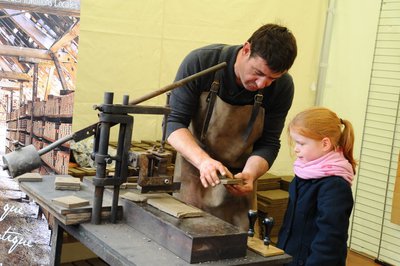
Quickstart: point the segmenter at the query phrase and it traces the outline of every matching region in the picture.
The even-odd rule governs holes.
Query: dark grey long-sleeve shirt
[[[262,105],[265,109],[264,127],[262,135],[254,144],[252,154],[260,156],[267,160],[271,168],[280,148],[280,136],[283,129],[286,116],[291,106],[294,95],[294,86],[292,78],[289,74],[285,74],[276,80],[268,87],[261,90],[264,97]],[[171,114],[169,115],[167,127],[167,137],[175,130],[188,127],[192,118],[197,110],[201,93],[209,90],[214,79],[214,72],[199,78],[173,90],[170,98]],[[226,54],[221,60],[227,62],[227,66],[222,72],[221,86],[218,94],[221,99],[232,105],[248,105],[254,103],[254,96],[258,93],[247,90],[236,83],[236,77],[234,71],[234,65],[236,58],[238,52],[242,46],[228,46]],[[188,54],[183,61],[180,66],[175,79],[176,81],[218,64],[221,51],[225,45],[221,44],[215,44],[197,49]]]

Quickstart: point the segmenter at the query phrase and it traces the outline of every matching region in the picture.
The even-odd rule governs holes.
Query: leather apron
[[[216,95],[215,100],[210,100],[210,92],[203,92],[200,98],[198,112],[193,119],[189,128],[199,145],[214,159],[219,161],[223,164],[234,174],[241,172],[252,150],[254,142],[261,136],[264,122],[264,108],[261,107],[262,95],[257,93],[258,100],[258,106],[254,105],[237,106],[226,103]],[[174,181],[181,182],[181,188],[179,193],[173,194],[179,199],[189,204],[199,208],[243,229],[247,231],[249,222],[247,214],[255,197],[256,189],[256,183],[252,195],[238,197],[230,194],[226,189],[224,185],[217,185],[213,187],[204,188],[201,183],[199,170],[192,165],[178,153],[175,168]],[[207,111],[210,111],[210,102],[214,102],[213,104],[211,117],[207,117]],[[208,125],[204,131],[205,121],[208,121]]]

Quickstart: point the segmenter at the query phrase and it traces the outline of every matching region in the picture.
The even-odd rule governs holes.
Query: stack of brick
[[[48,166],[53,167],[54,167],[54,163],[55,155],[56,151],[52,150],[48,152],[42,155],[41,154],[41,158]],[[43,142],[42,142],[44,148],[50,144]]]
[[[58,130],[58,139],[68,136],[72,134],[72,124],[68,123],[60,123]]]
[[[36,117],[41,117],[45,115],[46,103],[45,101],[35,101],[33,104],[33,116]]]
[[[74,93],[70,93],[66,95],[62,97],[61,96],[60,107],[60,117],[72,117],[73,113],[74,95]]]
[[[61,98],[57,96],[51,95],[49,95],[48,98],[44,112],[44,114],[48,117],[59,117],[60,113],[60,104]]]
[[[38,137],[40,138],[43,137],[44,129],[44,122],[39,120],[40,121],[33,121],[33,134]]]
[[[65,174],[68,173],[69,159],[69,151],[67,152],[59,150],[60,151],[55,151],[54,158],[54,163],[53,168],[59,173]]]
[[[44,125],[43,137],[50,141],[54,142],[54,141],[58,139],[57,130],[58,132],[58,125],[55,123],[47,121],[46,122],[45,120]]]

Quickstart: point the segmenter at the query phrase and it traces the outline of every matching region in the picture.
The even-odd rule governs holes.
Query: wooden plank
[[[52,199],[53,202],[63,207],[65,207],[69,209],[72,208],[81,207],[89,205],[89,201],[78,197],[73,195],[69,195],[67,196],[59,197]]]
[[[271,245],[265,246],[263,240],[252,237],[249,237],[248,240],[248,248],[253,251],[265,257],[280,255],[284,254],[284,251]]]
[[[154,207],[175,217],[179,218],[183,218],[196,217],[204,215],[204,212],[201,210],[192,206],[190,206],[176,199],[169,195],[166,195],[162,197],[153,198],[149,198],[147,201],[148,204]]]
[[[80,25],[79,21],[73,25],[70,30],[66,33],[60,38],[55,42],[53,44],[50,49],[53,53],[56,53],[59,49],[68,44],[78,36],[79,36],[79,25]]]
[[[220,184],[225,185],[241,185],[243,184],[243,180],[238,178],[220,178]]]
[[[15,178],[18,182],[42,182],[43,180],[42,176],[38,173],[26,173],[24,174],[19,176]]]
[[[54,184],[56,190],[80,190],[80,185],[81,183],[80,178],[76,178],[71,176],[56,176]]]
[[[18,80],[19,81],[32,81],[32,77],[25,73],[9,71],[0,71],[0,79]]]
[[[38,49],[23,47],[18,47],[6,45],[1,45],[0,48],[0,55],[6,56],[27,57],[42,59],[51,60],[50,52],[48,50],[44,49]]]

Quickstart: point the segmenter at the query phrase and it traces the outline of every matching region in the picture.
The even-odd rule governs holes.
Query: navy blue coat
[[[353,198],[351,188],[348,182],[341,177],[335,176],[331,176],[320,179],[304,180],[295,176],[289,187],[289,201],[283,224],[279,233],[277,246],[293,257],[293,261],[287,265],[329,266],[346,264],[348,231],[350,215],[353,207]]]

